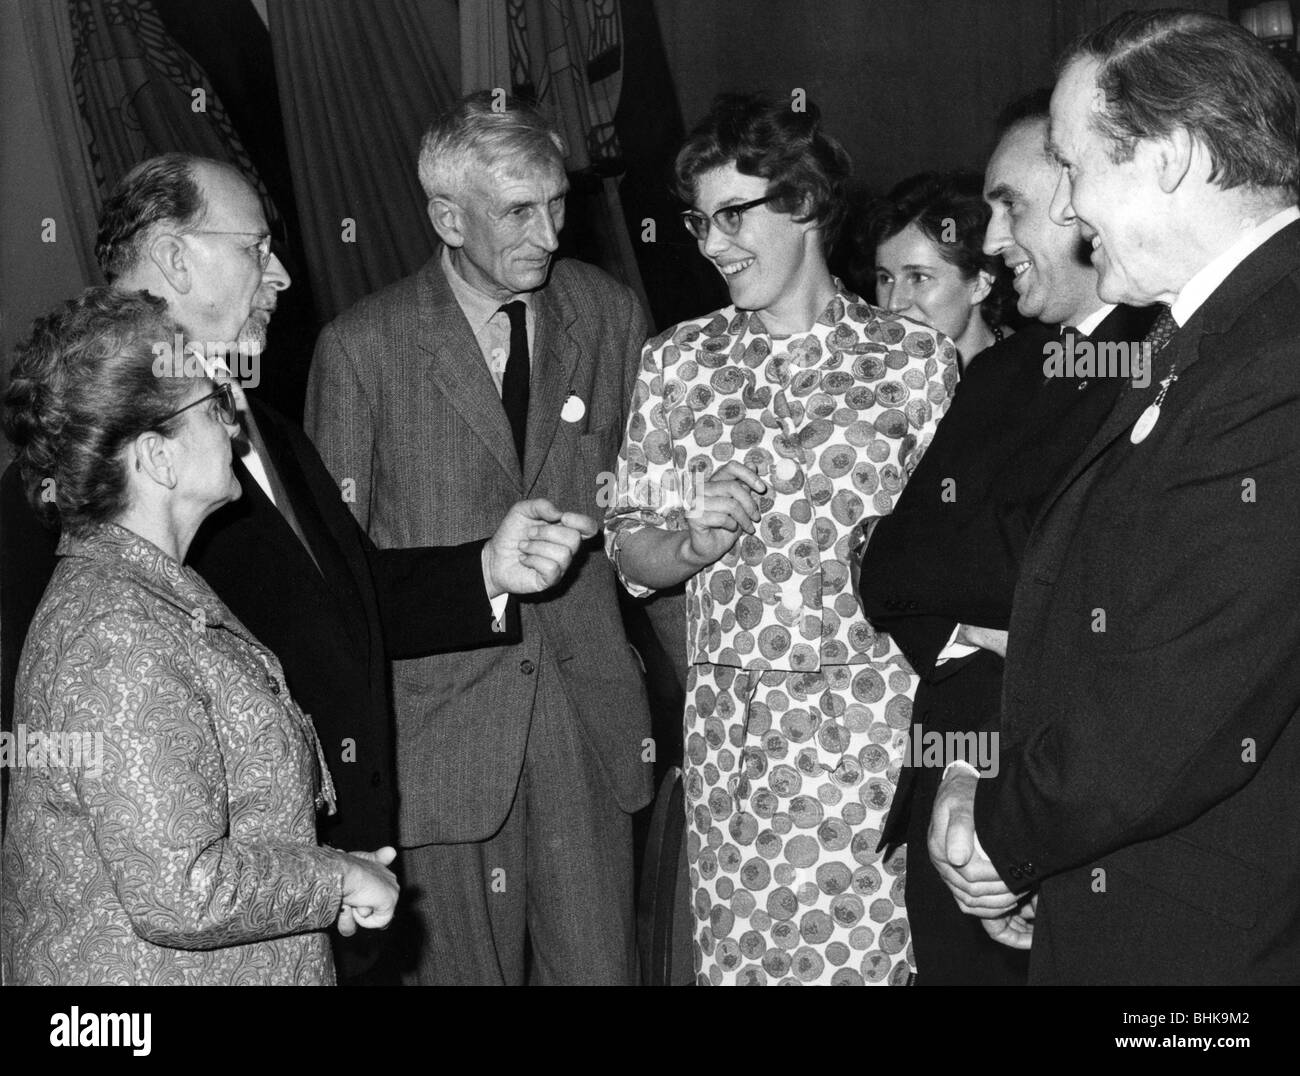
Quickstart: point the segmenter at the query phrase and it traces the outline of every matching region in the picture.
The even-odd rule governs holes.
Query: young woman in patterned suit
[[[904,853],[883,860],[875,850],[901,763],[916,677],[890,638],[875,634],[858,609],[850,582],[849,553],[854,534],[889,511],[945,410],[957,376],[956,351],[946,336],[867,304],[843,288],[826,267],[826,249],[841,221],[850,162],[840,146],[821,132],[814,106],[802,112],[753,97],[721,97],[678,154],[675,172],[686,226],[728,285],[733,305],[670,329],[647,343],[619,465],[619,499],[606,520],[607,549],[630,593],[641,595],[688,580],[689,680],[684,732],[688,843],[698,981],[703,984],[906,983],[913,968],[904,900]]]

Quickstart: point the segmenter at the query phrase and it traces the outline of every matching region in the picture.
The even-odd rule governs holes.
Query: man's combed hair
[[[851,159],[841,145],[822,131],[819,110],[811,101],[805,101],[805,111],[794,111],[789,101],[778,102],[753,94],[722,94],[716,99],[708,115],[691,131],[675,159],[675,192],[688,205],[694,202],[698,180],[703,173],[732,164],[739,173],[766,179],[774,207],[800,221],[812,220],[821,231],[824,245],[829,248],[837,236],[845,214],[847,190],[852,171]]]
[[[493,91],[482,91],[464,97],[436,118],[423,135],[418,160],[419,180],[427,198],[438,196],[454,198],[461,194],[466,173],[475,166],[491,169],[501,167],[522,169],[557,164],[562,167],[566,149],[564,140],[535,108],[520,100],[502,96]]]
[[[29,338],[20,345],[3,403],[3,431],[13,445],[27,496],[39,516],[48,520],[54,508],[64,530],[77,535],[118,516],[127,508],[127,479],[120,451],[136,436],[153,428],[171,436],[180,419],[162,420],[176,408],[192,382],[184,378],[154,376],[155,345],[173,346],[178,332],[164,301],[143,291],[127,292],[111,287],[95,287],[35,322]]]
[[[1138,139],[1162,137],[1181,127],[1207,147],[1212,163],[1210,179],[1226,190],[1237,187],[1286,188],[1294,195],[1300,190],[1300,91],[1290,76],[1249,31],[1216,15],[1184,10],[1163,10],[1148,12],[1128,12],[1079,39],[1062,58],[1060,71],[1079,58],[1098,62],[1097,84],[1104,96],[1104,109],[1094,114],[1095,127],[1112,142],[1111,158],[1116,164],[1132,159]]]
[[[143,253],[143,246],[154,225],[165,223],[180,228],[196,226],[206,213],[206,205],[195,174],[195,167],[202,159],[181,153],[170,153],[148,159],[135,166],[116,186],[100,210],[96,257],[107,281],[111,282],[137,265]]]

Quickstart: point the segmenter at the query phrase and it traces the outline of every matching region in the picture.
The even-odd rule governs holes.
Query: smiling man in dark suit
[[[1076,223],[1058,224],[1048,214],[1061,169],[1046,153],[1049,90],[1044,89],[1008,107],[999,121],[1000,137],[986,169],[984,191],[991,209],[984,252],[1002,257],[1013,273],[1020,314],[1041,320],[990,349],[965,372],[953,403],[894,512],[878,524],[863,559],[860,590],[865,610],[877,627],[891,633],[920,675],[912,716],[912,742],[956,732],[988,735],[997,728],[1007,627],[1020,559],[1039,505],[1102,424],[1125,382],[1117,377],[1044,376],[1055,350],[1118,343],[1136,348],[1156,311],[1105,303],[1097,294],[1098,277]],[[997,945],[978,920],[962,914],[926,854],[926,835],[942,768],[913,757],[903,772],[881,843],[909,845],[907,904],[921,985],[1014,985],[1026,982],[1028,936],[1002,932],[1000,938],[1021,948]]]
[[[335,476],[359,476],[354,512],[378,546],[462,541],[519,496],[547,496],[593,514],[616,459],[647,328],[635,296],[600,270],[573,259],[555,259],[568,185],[559,138],[533,109],[485,92],[464,99],[435,121],[422,142],[418,171],[441,247],[418,273],[362,301],[325,329],[318,344],[308,394],[308,429]],[[522,643],[479,653],[398,662],[395,669],[403,873],[421,933],[412,981],[441,984],[629,984],[636,981],[630,814],[649,801],[652,764],[649,712],[640,670],[624,633],[613,570],[598,543],[581,550],[563,584],[542,600],[521,602]]]
[[[387,659],[451,648],[496,645],[519,638],[516,612],[495,623],[491,600],[506,591],[533,592],[555,582],[566,569],[584,531],[594,534],[595,522],[533,500],[502,511],[491,539],[475,538],[453,548],[375,549],[344,505],[344,497],[301,430],[247,393],[239,392],[244,431],[235,468],[243,495],[203,523],[187,559],[242,622],[281,659],[290,691],[316,725],[338,792],[339,814],[319,821],[320,839],[347,849],[369,850],[396,842],[393,737],[387,691]],[[236,169],[218,162],[174,153],[145,161],[125,176],[102,208],[97,255],[109,282],[125,290],[143,289],[165,300],[178,324],[213,357],[224,356],[229,368],[256,372],[277,295],[291,281],[272,249],[259,197]],[[11,718],[14,672],[28,625],[54,566],[57,534],[36,519],[21,492],[16,467],[9,467],[2,482],[4,691],[6,725]],[[338,948],[341,977],[371,963],[383,936],[342,943]]]
[[[1151,386],[1126,389],[1096,435],[1043,505],[1024,554],[1010,624],[1001,726],[1001,772],[995,782],[956,772],[944,779],[932,818],[931,849],[960,903],[978,916],[1003,917],[1019,892],[1039,887],[1029,976],[1034,983],[1300,983],[1300,819],[1295,792],[1300,765],[1300,299],[1300,157],[1300,90],[1253,36],[1240,27],[1201,12],[1126,13],[1081,41],[1066,57],[1051,104],[1051,147],[1065,171],[1052,207],[1055,220],[1078,222],[1100,275],[1100,296],[1111,301],[1167,304],[1177,330],[1157,358]]]

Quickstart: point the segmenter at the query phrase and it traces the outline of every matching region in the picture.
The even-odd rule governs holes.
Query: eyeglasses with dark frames
[[[680,214],[687,231],[698,241],[706,241],[711,223],[724,235],[730,237],[737,235],[743,221],[743,215],[747,211],[775,200],[776,195],[770,195],[747,202],[722,207],[709,216],[696,210],[686,210]]]
[[[258,233],[252,232],[205,230],[194,230],[184,234],[197,235],[254,237],[259,241],[255,244],[257,260],[261,269],[265,270],[269,264],[272,253],[271,247],[272,237],[269,232]],[[255,248],[251,246],[247,249],[251,251]]]
[[[228,425],[239,425],[238,411],[230,383],[222,383],[212,392],[166,415],[159,419],[157,425],[161,425],[190,409],[215,399],[217,403],[217,412],[222,422]]]

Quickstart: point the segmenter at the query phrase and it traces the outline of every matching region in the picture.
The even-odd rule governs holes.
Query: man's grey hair
[[[1175,9],[1146,12],[1127,12],[1075,42],[1058,63],[1058,74],[1076,60],[1094,60],[1098,65],[1095,82],[1104,95],[1104,107],[1092,115],[1093,126],[1110,141],[1109,156],[1114,164],[1132,160],[1139,139],[1164,137],[1181,127],[1206,147],[1212,165],[1209,179],[1225,190],[1237,187],[1284,188],[1293,199],[1300,190],[1300,91],[1288,73],[1250,32],[1218,15]]]
[[[463,192],[466,175],[474,167],[489,169],[504,167],[528,168],[556,164],[562,168],[566,147],[562,138],[535,108],[497,91],[482,91],[464,97],[434,120],[422,138],[418,162],[419,181],[429,199],[439,196],[454,199]]]

